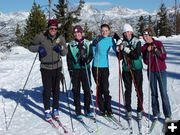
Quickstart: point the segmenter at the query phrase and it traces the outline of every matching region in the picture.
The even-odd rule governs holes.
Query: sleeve
[[[117,47],[115,42],[112,37],[112,47],[115,53],[116,52],[117,53],[116,47]]]
[[[70,50],[70,47],[68,45],[68,50],[67,57],[66,57],[68,69],[69,71],[72,70],[73,70],[73,59],[74,59]]]
[[[131,59],[139,59],[139,56],[141,56],[141,43],[139,40],[136,45],[136,48],[128,54],[128,57]]]
[[[147,46],[145,45],[143,45],[141,49],[144,63],[147,65],[149,64],[148,61],[149,52],[147,50]]]
[[[62,47],[63,46],[61,51],[60,52],[61,56],[65,56],[68,52],[68,48],[66,44],[65,38],[63,37],[61,37],[61,41],[60,39],[61,43]]]
[[[162,43],[163,42],[159,42],[159,46],[158,44],[157,49],[155,52],[155,53],[160,60],[165,60],[167,56],[165,49]]]
[[[93,58],[93,49],[91,48],[93,48],[92,44],[90,44],[89,49],[89,54],[87,62],[88,65],[92,60]]]
[[[41,38],[40,35],[36,35],[33,40],[32,40],[28,46],[28,49],[32,52],[38,52],[38,50],[40,46],[41,42]]]
[[[95,56],[96,50],[96,44],[95,46],[92,42],[91,46],[93,47],[91,47],[92,49],[93,56]]]

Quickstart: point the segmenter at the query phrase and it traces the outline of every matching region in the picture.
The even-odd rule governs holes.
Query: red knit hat
[[[59,27],[58,26],[58,20],[56,19],[50,19],[48,22],[48,27],[53,26]]]

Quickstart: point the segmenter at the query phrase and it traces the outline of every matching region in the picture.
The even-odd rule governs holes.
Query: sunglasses
[[[49,28],[49,30],[57,30],[57,28]]]
[[[143,35],[150,36],[152,36],[152,33],[150,32],[145,31],[141,34]]]

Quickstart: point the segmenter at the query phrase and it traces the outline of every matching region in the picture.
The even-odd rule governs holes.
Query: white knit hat
[[[122,30],[123,33],[129,31],[133,32],[133,29],[131,25],[126,23],[126,24],[123,25]]]

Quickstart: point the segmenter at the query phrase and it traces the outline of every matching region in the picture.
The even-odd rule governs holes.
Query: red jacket
[[[153,42],[151,44],[147,43],[143,45],[141,49],[142,49],[143,59],[144,62],[147,66],[148,64],[148,72],[149,70],[149,64],[150,66],[151,64],[150,71],[153,72],[162,71],[166,69],[166,65],[165,60],[167,56],[163,45],[162,42],[158,41],[153,39]],[[156,49],[157,47],[157,51],[153,51],[155,50],[148,52],[148,50],[147,49],[149,45],[153,45]],[[150,65],[149,63],[149,52],[150,53]],[[156,57],[157,59],[157,63],[156,62]],[[154,56],[156,55],[157,57]],[[157,64],[158,63],[158,66]]]

